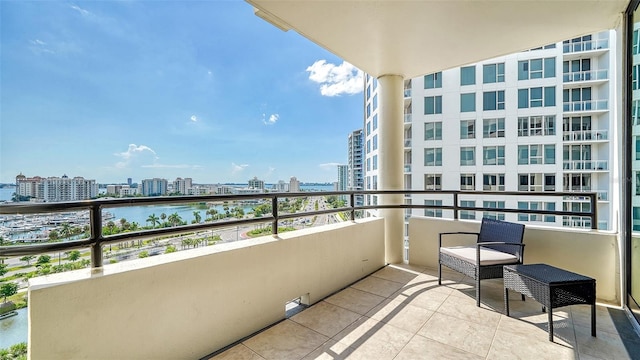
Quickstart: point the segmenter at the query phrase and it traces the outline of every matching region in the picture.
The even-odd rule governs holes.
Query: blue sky
[[[337,180],[336,164],[346,164],[348,133],[362,127],[362,73],[351,65],[292,31],[283,32],[253,14],[253,8],[243,1],[92,1],[62,2],[1,0],[0,8],[0,182],[13,182],[18,172],[28,176],[82,176],[103,183],[113,183],[157,177],[173,180],[177,177],[191,177],[197,183],[244,182],[255,176],[268,182],[287,181],[293,176],[304,182],[332,182]]]

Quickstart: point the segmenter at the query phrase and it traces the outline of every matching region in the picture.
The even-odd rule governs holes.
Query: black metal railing
[[[45,203],[11,203],[0,205],[0,215],[29,214],[44,214],[77,211],[89,211],[90,238],[62,242],[44,243],[25,245],[0,246],[0,256],[14,256],[35,255],[51,252],[62,252],[82,248],[91,248],[91,267],[100,267],[104,264],[102,246],[127,241],[150,239],[157,236],[167,236],[199,231],[270,222],[273,235],[278,235],[278,223],[285,220],[328,214],[348,212],[352,221],[356,219],[356,214],[367,210],[390,209],[434,209],[453,210],[453,219],[458,219],[460,211],[476,211],[586,217],[590,219],[592,230],[597,228],[597,193],[555,192],[511,192],[424,190],[376,190],[374,191],[329,191],[286,193],[268,193],[232,195],[179,196],[159,197],[142,197],[115,199],[103,199],[69,202]],[[102,211],[110,208],[207,202],[219,203],[252,200],[271,201],[272,213],[261,217],[223,220],[171,227],[147,229],[105,236],[103,234],[103,216]],[[496,208],[459,206],[460,198],[498,196],[502,199],[508,196],[535,197],[555,197],[589,199],[590,211],[535,210],[508,208]],[[338,208],[282,214],[278,212],[278,200],[303,197],[321,197],[324,196],[349,197],[348,206]],[[451,195],[451,205],[394,204],[356,205],[356,198],[361,199],[366,196],[388,195],[392,194],[438,196]],[[406,197],[402,196],[400,201],[405,201]]]

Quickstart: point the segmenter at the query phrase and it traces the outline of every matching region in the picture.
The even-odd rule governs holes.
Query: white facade
[[[182,178],[178,177],[173,183],[173,191],[176,192],[181,195],[187,195],[191,193],[191,188],[193,187],[192,182],[192,178]]]
[[[144,196],[162,196],[166,195],[168,188],[168,182],[166,179],[156,178],[151,179],[143,179],[141,186],[141,194]]]
[[[297,179],[296,177],[291,177],[289,183],[289,192],[300,192],[300,183]]]
[[[348,168],[347,183],[344,190],[364,190],[364,170],[363,166],[364,152],[364,141],[363,130],[359,129],[349,134],[348,139]],[[338,182],[341,182],[340,177]]]
[[[261,180],[256,177],[255,177],[252,179],[248,180],[248,188],[251,189],[256,189],[262,191],[264,191],[265,185],[264,180]]]
[[[42,177],[27,178],[21,174],[16,177],[17,194],[21,196],[29,196],[37,200],[49,202],[71,201],[86,200],[96,198],[98,194],[98,186],[94,180],[89,180],[79,177],[69,178],[69,176],[41,178]]]
[[[615,98],[616,79],[614,71],[615,31],[608,31],[532,50],[495,58],[466,66],[405,80],[404,119],[404,181],[406,189],[435,190],[597,192],[598,228],[612,229],[616,199],[611,199],[613,178],[611,169],[615,135],[611,112]],[[365,189],[378,189],[378,81],[367,75],[365,87]],[[557,210],[589,210],[588,200],[577,196],[571,198],[549,197],[487,199],[469,195],[461,199],[461,206]],[[589,219],[519,214],[485,214],[490,216],[554,226],[591,227]],[[434,205],[451,205],[451,195],[412,195],[408,203]],[[453,217],[451,210],[412,210],[415,215]],[[484,214],[462,211],[461,218],[480,219]],[[374,203],[378,200],[370,195],[367,202]]]
[[[336,183],[335,190],[340,191],[346,191],[348,188],[348,181],[349,175],[348,166],[346,165],[337,165],[338,179]]]

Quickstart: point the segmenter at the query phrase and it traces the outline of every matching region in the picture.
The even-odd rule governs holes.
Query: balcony
[[[601,141],[608,140],[608,130],[581,130],[579,131],[567,131],[563,132],[563,141]]]
[[[595,40],[575,42],[565,43],[563,45],[563,53],[567,54],[574,53],[580,53],[590,51],[603,51],[609,49],[609,43],[608,39],[595,39]]]
[[[608,160],[577,160],[569,161],[565,160],[563,163],[563,169],[570,171],[608,171]]]
[[[394,355],[435,341],[455,348],[443,348],[456,354],[471,353],[490,358],[503,352],[519,352],[525,343],[541,350],[588,356],[597,350],[624,351],[620,345],[627,335],[616,328],[608,317],[615,312],[613,308],[600,306],[598,338],[590,338],[584,329],[587,310],[574,306],[558,314],[556,330],[569,326],[569,333],[557,330],[559,344],[546,341],[546,316],[533,301],[521,303],[514,299],[514,316],[506,319],[501,312],[501,282],[487,283],[482,310],[474,307],[473,286],[451,273],[443,286],[437,286],[433,279],[437,258],[437,233],[444,231],[472,231],[478,227],[478,222],[409,217],[409,239],[416,239],[409,248],[410,265],[385,266],[385,218],[356,219],[352,220],[306,229],[206,247],[31,279],[29,286],[30,358],[64,358],[71,350],[76,357],[97,358],[108,354],[110,358],[201,358],[236,343],[231,352],[251,350],[266,358],[280,358],[282,349],[289,347],[293,358],[303,358],[315,352],[331,351],[364,356],[381,344],[376,340],[391,335],[384,343],[392,344]],[[598,301],[603,305],[619,304],[619,273],[614,270],[619,257],[615,246],[616,234],[594,231],[541,228],[530,226],[525,234],[526,263],[545,262],[596,278]],[[158,236],[163,233],[183,233],[242,222],[257,223],[293,219],[301,214],[280,214],[276,212],[264,218],[227,221],[222,224],[200,224],[107,236],[94,245],[88,240],[37,245],[49,251],[92,246],[92,259],[101,263],[101,248],[109,243]],[[504,338],[487,343],[459,345],[459,336],[449,331],[450,327],[465,329],[479,320],[488,325],[488,329],[472,327],[471,334],[481,335],[487,331],[498,339],[513,331],[524,335],[515,344]],[[208,196],[95,201],[96,209],[112,206],[131,206],[126,202],[155,204],[239,197],[235,196]],[[17,206],[12,208],[23,213],[49,211],[69,211],[93,205],[85,202]],[[28,246],[0,247],[1,256],[26,253]],[[251,194],[241,198],[269,197],[276,205],[278,194]],[[287,319],[292,303],[305,310]],[[86,330],[89,324],[99,324],[100,336]],[[315,215],[350,210],[346,209],[319,210]],[[553,256],[569,253],[581,256],[568,258]],[[343,194],[328,191],[317,196]],[[417,208],[421,206],[405,204],[402,197],[403,207]],[[245,337],[268,327],[253,338]],[[286,197],[310,195],[289,193]],[[344,192],[352,200],[356,193]],[[11,213],[5,205],[0,212]]]
[[[587,101],[581,101],[563,102],[563,111],[568,113],[595,112],[601,112],[608,111],[608,100],[589,100]]]
[[[608,69],[603,69],[601,70],[591,70],[575,72],[567,73],[563,73],[563,81],[566,83],[591,82],[603,82],[608,80]]]
[[[404,114],[404,122],[407,123],[411,123],[412,121],[412,114],[410,113],[406,114]],[[406,90],[405,91],[406,93]]]

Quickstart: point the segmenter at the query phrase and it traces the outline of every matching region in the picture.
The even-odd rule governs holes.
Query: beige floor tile
[[[366,315],[371,318],[408,331],[413,333],[417,332],[432,315],[434,312],[423,308],[412,305],[409,302],[387,299],[370,311]]]
[[[511,360],[515,359],[528,360],[572,360],[576,359],[576,351],[571,347],[548,341],[548,337],[542,340],[509,332],[497,330],[490,350],[487,359],[498,360]]]
[[[604,331],[597,332],[595,337],[591,337],[591,328],[577,325],[573,328],[575,328],[577,347],[580,355],[587,355],[607,359],[636,359],[640,358],[640,340],[624,340],[627,342],[626,347],[622,339],[618,336]]]
[[[414,360],[418,359],[431,360],[481,360],[486,358],[459,349],[424,337],[416,334],[401,351],[394,360]]]
[[[259,355],[268,360],[279,360],[300,359],[310,353],[330,339],[290,320],[285,320],[243,342],[244,345]]]
[[[290,318],[293,321],[328,337],[332,337],[360,318],[362,315],[324,301],[322,301]]]
[[[364,291],[384,297],[388,297],[403,287],[403,284],[396,282],[373,276],[368,277],[359,281],[351,286],[351,287],[359,290]]]
[[[527,337],[541,341],[548,341],[548,315],[545,313],[534,315],[525,315],[521,317],[512,317],[502,316],[498,325],[498,330],[507,333],[512,333]],[[553,315],[554,337],[554,342],[576,349],[576,344],[575,333],[571,319],[564,317]]]
[[[333,338],[338,341],[354,349],[350,357],[356,359],[374,359],[378,360],[393,359],[409,341],[412,337],[413,333],[407,331],[369,318],[363,317]]]
[[[356,288],[349,287],[330,297],[324,300],[331,304],[342,307],[346,309],[357,313],[363,315],[382,302],[386,298],[371,293],[355,289]]]
[[[416,284],[415,286],[406,286],[388,298],[397,301],[407,302],[412,305],[428,310],[435,311],[439,308],[444,301],[449,297],[453,290],[443,287],[434,287],[431,285]]]
[[[496,327],[502,314],[498,312],[480,307],[476,306],[475,299],[468,299],[458,298],[454,296],[450,296],[438,309],[437,312],[451,316],[456,318],[473,322],[488,326]]]
[[[496,330],[495,326],[489,326],[465,320],[460,319],[436,312],[417,333],[419,335],[479,356],[485,357],[489,351],[494,334]]]
[[[239,344],[209,359],[211,360],[264,360],[264,358],[260,356],[242,344]]]
[[[404,284],[408,283],[419,276],[423,274],[419,271],[413,270],[409,268],[404,268],[392,265],[385,267],[371,275],[372,276]]]
[[[353,349],[344,344],[331,339],[308,355],[303,358],[303,360],[333,360],[352,359]]]

